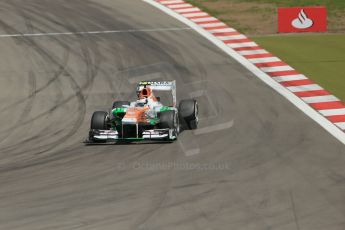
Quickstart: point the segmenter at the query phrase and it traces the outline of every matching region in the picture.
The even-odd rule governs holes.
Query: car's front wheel
[[[104,111],[98,111],[94,112],[91,119],[91,123],[90,127],[91,129],[100,130],[105,130],[109,129],[108,122],[108,113]]]
[[[177,137],[179,133],[179,129],[180,125],[179,124],[179,119],[175,111],[173,110],[168,110],[170,111],[165,111],[160,113],[160,123],[159,128],[165,129],[166,128],[173,130],[172,136],[168,138],[170,139],[177,139]]]

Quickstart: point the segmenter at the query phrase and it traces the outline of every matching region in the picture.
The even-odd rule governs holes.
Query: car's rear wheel
[[[197,129],[198,125],[198,120],[199,122],[198,115],[198,104],[196,100],[194,99],[188,99],[186,100],[182,100],[179,105],[179,114],[180,120],[181,120],[184,127],[184,128],[193,129]]]

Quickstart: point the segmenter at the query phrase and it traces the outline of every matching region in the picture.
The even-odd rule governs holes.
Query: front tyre
[[[91,120],[91,124],[90,126],[91,130],[107,130],[109,129],[108,120],[108,113],[103,111],[97,111],[93,113]]]
[[[177,115],[175,111],[173,110],[169,110],[160,113],[160,121],[159,128],[172,130],[172,135],[168,135],[170,140],[177,139],[177,137],[179,133],[179,120]]]

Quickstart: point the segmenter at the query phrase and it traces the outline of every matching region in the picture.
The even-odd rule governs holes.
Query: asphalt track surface
[[[202,37],[179,22],[139,0],[76,0],[72,1],[13,0],[0,2],[0,34],[100,31],[116,30],[120,33],[14,37],[0,37],[0,229],[112,229],[231,229],[258,230],[279,229],[345,230],[345,147],[291,104]],[[83,142],[87,135],[90,117],[94,110],[107,110],[114,99],[134,98],[135,82],[141,79],[177,79],[179,99],[193,97],[199,99],[201,124],[198,132],[184,131],[177,142],[170,144],[99,145],[85,146]],[[162,28],[183,28],[180,30],[162,30]],[[153,31],[134,31],[148,29]]]

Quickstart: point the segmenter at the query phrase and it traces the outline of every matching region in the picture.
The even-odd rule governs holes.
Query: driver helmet
[[[140,92],[139,90],[138,97],[138,99],[144,99],[149,98],[152,94],[152,90],[150,88],[146,87],[147,88],[143,88]]]

